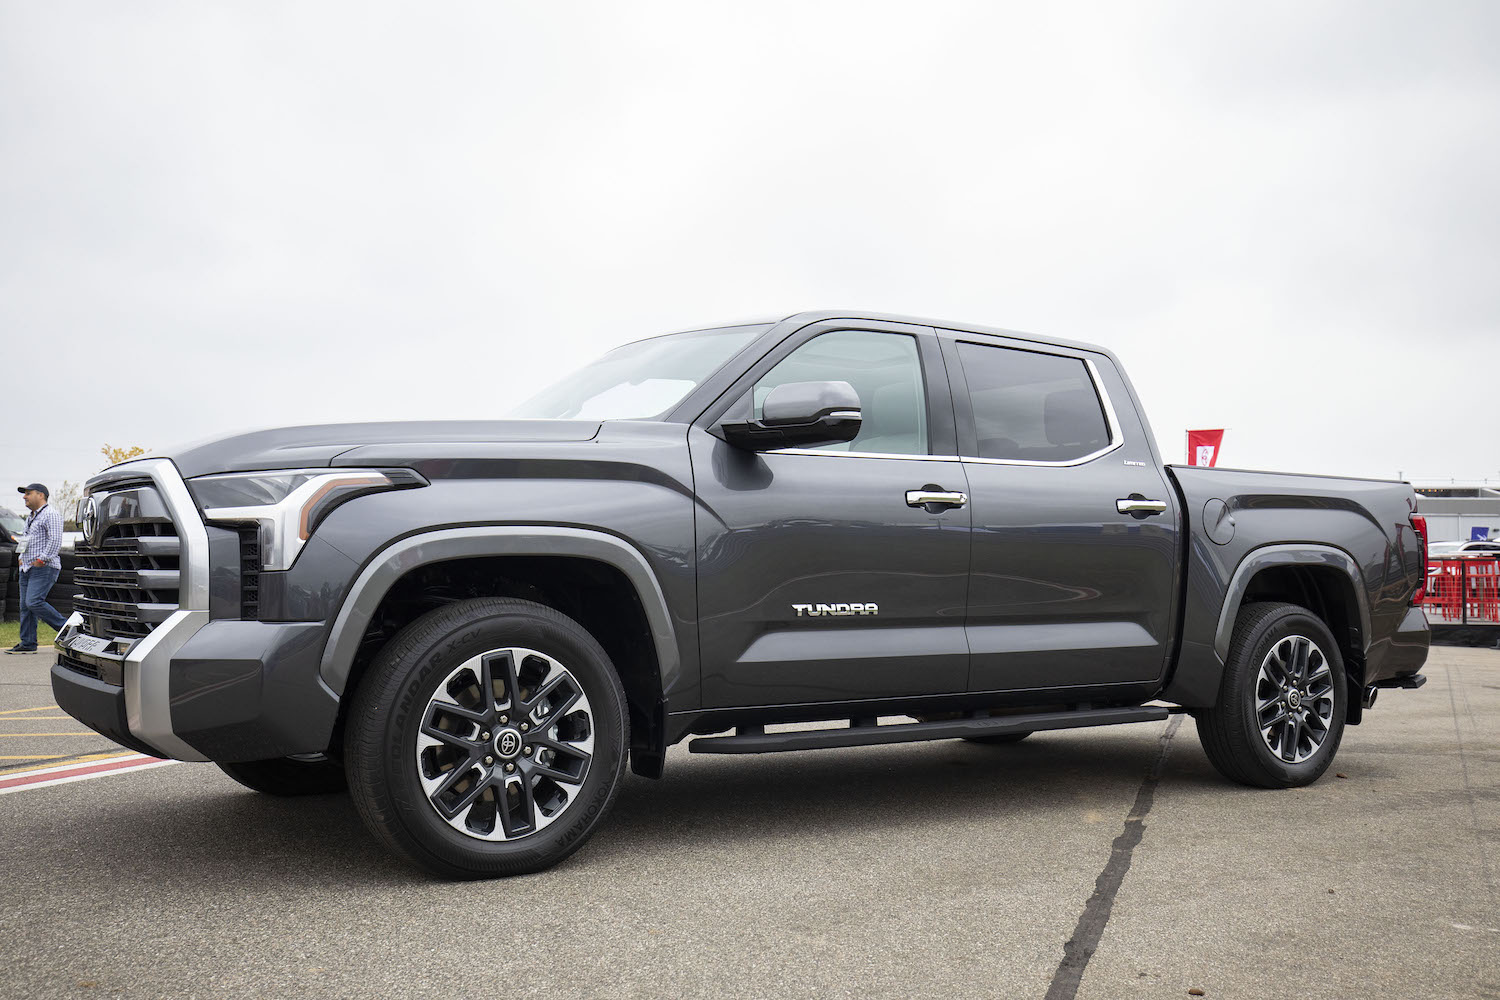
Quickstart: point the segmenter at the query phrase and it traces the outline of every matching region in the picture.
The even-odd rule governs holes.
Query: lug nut
[[[491,739],[491,733],[487,731],[481,732],[480,741],[487,741]]]
[[[520,725],[520,730],[523,732],[529,731],[529,725],[523,721]]]
[[[532,754],[533,748],[529,745],[525,745],[522,750],[523,754],[528,756]]]
[[[510,772],[514,772],[516,766],[512,763],[507,763],[505,766],[505,771],[509,773]]]
[[[498,721],[502,724],[508,723],[508,716],[504,715],[500,715]]]
[[[493,756],[486,756],[484,759],[484,763],[487,765],[491,765],[495,762]]]

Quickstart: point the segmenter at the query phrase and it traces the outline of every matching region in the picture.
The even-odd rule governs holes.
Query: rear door
[[[974,544],[966,629],[971,651],[971,691],[1003,691],[1156,682],[1163,675],[1174,625],[1179,515],[1175,499],[1123,379],[1107,355],[996,337],[944,332],[942,339],[953,384],[960,450],[970,490]]]
[[[816,323],[791,334],[756,364],[689,431],[695,483],[700,642],[704,707],[798,704],[962,691],[968,680],[968,655],[963,626],[968,570],[968,508],[962,503],[909,503],[908,492],[966,493],[944,363],[932,328],[878,322]],[[772,388],[785,382],[847,380],[860,396],[863,420],[860,436],[846,444],[755,453],[729,444],[711,433],[727,414],[743,417],[755,411]]]

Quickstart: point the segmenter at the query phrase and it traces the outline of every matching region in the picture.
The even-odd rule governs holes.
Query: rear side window
[[[1059,463],[1081,458],[1106,448],[1111,442],[1104,411],[1086,365],[1082,359],[960,341],[958,350],[968,388],[976,427],[978,458]]]

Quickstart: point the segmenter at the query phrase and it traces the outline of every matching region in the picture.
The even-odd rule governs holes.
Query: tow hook
[[[1362,699],[1362,704],[1364,709],[1371,709],[1375,705],[1378,694],[1378,688],[1373,684],[1366,687]]]

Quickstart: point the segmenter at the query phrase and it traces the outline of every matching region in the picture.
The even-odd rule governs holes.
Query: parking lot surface
[[[244,790],[210,765],[177,764],[0,795],[0,995],[7,997],[1086,997],[1338,997],[1500,997],[1500,651],[1435,647],[1421,691],[1384,693],[1364,725],[1349,730],[1331,772],[1311,788],[1279,792],[1244,789],[1219,779],[1199,748],[1192,720],[1037,735],[1011,747],[948,742],[748,757],[696,756],[674,749],[663,782],[630,778],[608,822],[572,860],[543,875],[480,883],[441,883],[402,866],[374,845],[345,796],[280,801]],[[46,656],[0,665],[0,740],[6,757],[72,759],[111,751],[106,742],[50,711]]]

